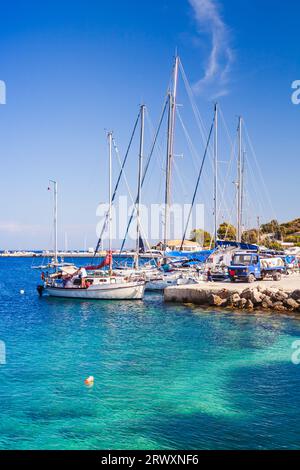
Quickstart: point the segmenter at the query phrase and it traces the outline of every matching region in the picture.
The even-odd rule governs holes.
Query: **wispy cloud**
[[[216,97],[226,95],[228,91],[229,76],[234,58],[234,54],[230,44],[230,34],[229,29],[222,18],[220,11],[220,6],[216,0],[188,0],[194,11],[195,18],[197,22],[199,35],[206,34],[210,36],[211,46],[210,52],[205,67],[205,71],[203,77],[193,86],[197,94],[208,92]]]

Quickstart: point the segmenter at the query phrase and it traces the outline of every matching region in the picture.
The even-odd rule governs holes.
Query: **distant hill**
[[[260,230],[260,242],[266,246],[272,248],[279,248],[282,242],[292,243],[300,247],[300,217],[291,221],[282,223],[280,224],[277,220],[273,220],[268,223],[261,225]],[[243,235],[243,240],[247,242],[256,243],[258,242],[258,229],[252,229],[247,231]]]

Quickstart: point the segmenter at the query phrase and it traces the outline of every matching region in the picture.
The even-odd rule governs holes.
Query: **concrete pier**
[[[232,309],[258,310],[271,310],[279,312],[300,312],[300,275],[285,276],[281,281],[277,282],[267,280],[251,284],[243,283],[204,283],[196,285],[167,287],[164,292],[164,298],[166,302],[189,303],[210,307],[209,306]]]

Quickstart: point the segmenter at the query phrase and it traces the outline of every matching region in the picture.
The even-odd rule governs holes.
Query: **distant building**
[[[294,243],[290,242],[279,242],[283,248],[287,248],[294,247]]]
[[[194,252],[201,251],[203,248],[199,243],[187,240],[183,243],[182,249],[183,251],[188,252]],[[172,251],[179,251],[181,250],[182,240],[169,240],[167,243],[167,249],[171,250]],[[159,242],[155,247],[155,249],[160,250],[164,250],[164,244],[163,242]]]

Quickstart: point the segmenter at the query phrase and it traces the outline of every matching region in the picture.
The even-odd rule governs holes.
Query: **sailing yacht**
[[[95,270],[89,276],[84,267],[84,279],[76,267],[55,269],[54,273],[45,277],[43,285],[39,285],[37,289],[41,296],[44,292],[53,297],[102,300],[140,300],[144,297],[145,281],[142,277],[132,276],[120,276],[113,272],[112,265],[113,261],[112,256],[112,160],[112,133],[108,132],[109,154],[109,212],[108,216],[109,234],[109,249],[107,258],[109,267],[108,271],[102,270]],[[55,260],[57,260],[57,193],[54,214],[55,238]]]

